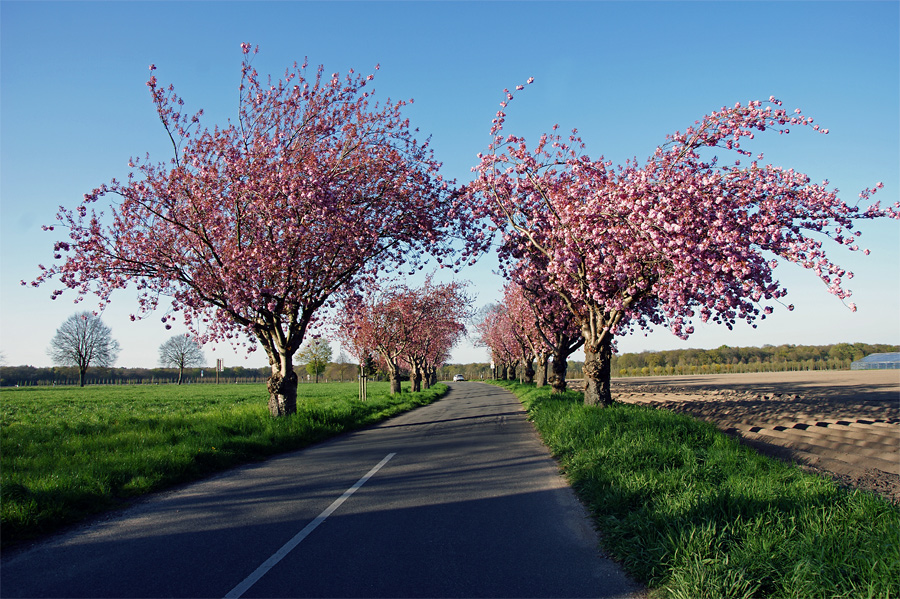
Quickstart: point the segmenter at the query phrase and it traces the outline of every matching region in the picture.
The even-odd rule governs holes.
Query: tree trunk
[[[179,370],[179,375],[177,380],[177,384],[180,385],[182,384],[183,378],[183,365]]]
[[[422,389],[422,371],[420,367],[414,364],[411,368],[410,376],[411,388],[411,392],[420,392]]]
[[[400,367],[397,362],[398,356],[391,355],[389,352],[381,351],[380,353],[384,362],[387,366],[390,385],[390,395],[396,395],[402,392],[400,371]]]
[[[401,383],[401,379],[399,370],[399,366],[393,365],[389,365],[390,394],[393,395],[399,394],[402,392]]]
[[[611,393],[611,339],[610,335],[604,335],[596,352],[585,344],[585,351],[584,376],[585,384],[584,401],[585,405],[608,406],[613,403]]]
[[[532,357],[528,357],[523,360],[523,382],[526,384],[534,384],[535,370],[533,366],[534,358]]]
[[[297,410],[296,402],[297,398],[298,377],[293,368],[293,353],[285,354],[266,347],[272,372],[267,382],[267,386],[270,396],[268,404],[270,415],[274,417],[280,417],[295,414]]]
[[[539,354],[537,357],[537,363],[535,383],[536,387],[544,387],[547,383],[547,378],[548,356],[545,354]]]
[[[393,395],[401,394],[402,390],[401,383],[401,377],[397,374],[391,373],[390,378],[390,394]]]
[[[559,355],[555,355],[550,363],[551,367],[551,373],[548,378],[551,388],[551,394],[564,393],[567,389],[566,379],[567,371],[567,361],[565,358],[559,359]]]
[[[291,366],[289,359],[287,373],[282,373],[281,369],[274,365],[272,374],[268,380],[267,386],[270,396],[268,404],[270,415],[274,417],[288,416],[296,413],[297,409],[297,399],[298,377]]]
[[[271,369],[271,374],[267,382],[267,388],[270,395],[268,403],[269,412],[272,417],[290,416],[297,413],[297,399],[298,377],[293,367],[293,357],[303,339],[304,326],[292,326],[289,334],[286,339],[276,324],[269,328],[261,324],[254,327],[254,331],[266,352]],[[216,372],[217,384],[219,377],[218,368]]]
[[[87,368],[85,367],[80,367],[79,370],[79,375],[80,387],[84,387],[85,386],[86,378],[86,372]]]

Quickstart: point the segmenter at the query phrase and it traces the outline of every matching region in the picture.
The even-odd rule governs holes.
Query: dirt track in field
[[[900,504],[900,370],[869,370],[865,371],[822,371],[628,378],[613,379],[613,396],[617,401],[650,405],[688,414],[709,421],[765,454],[795,462],[807,469],[831,476],[843,485],[872,491]],[[570,381],[571,388],[580,388],[582,381]]]

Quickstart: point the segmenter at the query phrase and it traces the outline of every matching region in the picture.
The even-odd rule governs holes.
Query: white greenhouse
[[[851,363],[851,370],[888,369],[900,369],[900,353],[881,353],[871,354],[865,357]]]

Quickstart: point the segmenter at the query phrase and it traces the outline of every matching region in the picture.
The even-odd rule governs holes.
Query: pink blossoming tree
[[[435,284],[429,278],[422,287],[413,288],[403,285],[395,285],[382,289],[376,286],[369,287],[364,294],[355,294],[347,298],[338,321],[338,334],[341,341],[361,355],[367,352],[377,352],[389,376],[391,394],[401,393],[401,369],[405,367],[411,372],[412,392],[421,391],[423,380],[434,374],[453,346],[465,332],[464,320],[468,317],[472,301],[465,292],[465,284],[458,282]]]
[[[541,349],[537,354],[538,360],[538,383],[550,382],[553,393],[561,393],[567,389],[566,378],[569,356],[583,346],[583,339],[580,328],[567,309],[561,298],[549,287],[546,275],[547,269],[545,265],[533,265],[522,259],[512,270],[513,286],[518,289],[517,294],[522,298],[519,303],[523,318],[530,318],[533,326],[541,342],[535,346]],[[547,361],[547,357],[552,357],[552,361]],[[550,372],[546,372],[549,364]]]
[[[536,325],[532,309],[519,287],[513,284],[509,284],[504,288],[503,304],[505,308],[505,315],[509,322],[510,331],[515,342],[516,356],[520,366],[520,379],[527,384],[535,383],[535,371],[534,364],[535,360],[544,365],[543,373],[546,377],[546,362],[549,352]]]
[[[789,114],[775,98],[727,107],[705,116],[683,132],[673,133],[644,163],[630,162],[615,168],[603,158],[590,159],[575,131],[566,139],[554,131],[544,135],[530,149],[524,138],[504,133],[507,104],[514,96],[509,91],[492,125],[493,140],[476,169],[477,179],[468,190],[480,216],[489,217],[502,234],[501,259],[510,265],[545,268],[546,287],[559,297],[582,330],[585,353],[586,404],[611,404],[610,361],[614,336],[661,324],[683,339],[691,335],[695,318],[731,326],[739,319],[752,324],[766,317],[787,292],[772,275],[779,261],[791,262],[816,273],[832,294],[844,300],[851,294],[842,283],[852,276],[825,254],[826,241],[856,252],[856,220],[900,216],[899,210],[868,202],[875,189],[865,189],[855,205],[844,203],[826,182],[814,185],[805,174],[765,163],[742,146],[762,132],[788,133],[793,126],[828,132],[798,111]],[[737,153],[736,160],[719,162],[715,153]],[[518,278],[535,279],[526,272],[517,272]]]
[[[516,337],[512,320],[509,315],[509,308],[503,303],[497,303],[487,307],[475,327],[478,334],[477,343],[490,349],[491,359],[494,364],[495,372],[494,376],[501,380],[513,380],[515,376],[516,365],[521,359],[522,348]]]
[[[450,350],[466,332],[466,327],[459,318],[447,318],[443,314],[436,318],[430,318],[418,332],[413,343],[408,346],[403,359],[407,368],[410,372],[411,392],[417,392],[430,387],[436,383],[436,376],[438,368],[448,359]]]
[[[141,295],[134,319],[156,311],[163,296],[172,303],[162,319],[168,327],[178,311],[201,343],[234,339],[242,333],[263,346],[271,366],[269,409],[274,416],[296,411],[297,378],[291,363],[319,309],[331,301],[335,293],[371,281],[385,268],[420,266],[427,253],[446,260],[451,249],[442,243],[450,228],[460,226],[456,203],[427,144],[418,142],[402,112],[405,102],[372,103],[368,87],[373,77],[326,75],[321,66],[312,78],[306,78],[306,65],[287,70],[283,81],[262,80],[251,64],[251,46],[244,44],[237,121],[210,129],[200,127],[201,112],[189,117],[172,86],[162,88],[153,75],[147,84],[164,130],[172,143],[173,155],[169,163],[131,160],[136,173],[93,190],[76,209],[59,208],[58,221],[68,229],[70,239],[56,243],[56,259],[62,262],[44,269],[33,285],[58,280],[81,297],[93,291],[105,305],[113,291],[133,284]],[[95,205],[110,198],[109,214],[97,211]]]
[[[502,302],[489,307],[476,327],[480,334],[479,343],[490,348],[494,362],[500,364],[500,378],[515,378],[516,364],[520,366],[520,379],[524,382],[544,386],[549,380],[554,394],[566,391],[566,376],[569,356],[583,345],[580,330],[555,294],[550,294],[535,281],[531,281],[532,287],[524,287],[521,283],[509,283],[505,288]],[[523,270],[520,264],[514,271],[519,272]],[[548,374],[548,364],[552,370]]]

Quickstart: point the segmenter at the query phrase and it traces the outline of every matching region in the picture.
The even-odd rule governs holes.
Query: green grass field
[[[655,596],[687,598],[798,597],[896,597],[900,592],[900,508],[870,493],[842,490],[829,479],[805,473],[798,468],[759,455],[706,423],[668,411],[624,404],[601,408],[583,406],[583,394],[571,392],[551,398],[549,389],[504,382],[523,402],[546,444],[559,460],[569,480],[594,517],[607,551],[623,564],[631,575],[651,588]]]
[[[226,468],[304,446],[345,431],[356,429],[409,409],[432,402],[446,392],[446,386],[440,384],[422,393],[390,397],[388,383],[370,383],[367,403],[357,401],[357,382],[308,384],[300,385],[297,416],[273,420],[268,414],[266,385],[153,385],[66,387],[34,387],[0,390],[0,528],[4,544],[52,531],[90,515],[119,506],[128,499],[201,477]]]

